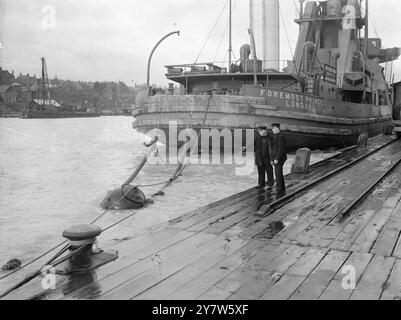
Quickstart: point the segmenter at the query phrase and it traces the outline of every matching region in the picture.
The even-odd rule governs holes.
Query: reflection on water
[[[108,191],[118,187],[128,178],[140,161],[145,150],[142,144],[146,138],[132,129],[132,117],[102,117],[83,119],[0,119],[0,251],[1,263],[15,257],[21,258],[23,263],[60,242],[62,230],[72,224],[87,223],[104,211],[98,206]],[[166,196],[157,198],[154,205],[139,211],[136,216],[102,235],[100,239],[101,246],[111,246],[116,238],[121,239],[128,238],[153,225],[171,220],[189,211],[212,202],[245,190],[256,185],[256,169],[249,175],[235,176],[236,165],[195,165],[187,167],[183,176],[166,191]],[[175,169],[175,165],[145,166],[135,182],[139,184],[151,184],[169,179]],[[130,214],[130,211],[110,212],[97,223],[103,228]],[[142,188],[149,197],[157,188]],[[288,173],[294,156],[291,156],[285,167]],[[315,161],[328,155],[314,154]]]

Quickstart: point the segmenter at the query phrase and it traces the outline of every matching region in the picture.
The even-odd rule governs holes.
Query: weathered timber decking
[[[120,258],[116,261],[100,268],[96,272],[71,278],[59,277],[56,290],[41,292],[40,278],[9,295],[7,299],[24,299],[33,297],[40,299],[285,299],[401,299],[401,167],[390,174],[352,214],[343,221],[336,214],[348,204],[397,160],[401,158],[401,139],[345,171],[338,174],[312,188],[308,192],[265,218],[254,216],[256,211],[276,198],[274,193],[252,189],[194,211],[112,248],[119,250]],[[337,157],[314,165],[309,174],[287,176],[288,193],[313,180],[389,141],[390,137],[380,137],[369,142],[369,150],[352,149]],[[353,266],[356,271],[356,288],[347,290],[342,288],[343,266]]]

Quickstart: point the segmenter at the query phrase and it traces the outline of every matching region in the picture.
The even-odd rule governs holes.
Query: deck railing
[[[189,64],[171,65],[166,66],[167,70],[167,75],[170,76],[186,74],[188,75],[193,74],[214,74],[237,73],[253,73],[253,60],[247,60],[247,64],[250,72],[243,72],[240,67],[241,61],[238,60],[231,65],[231,68],[229,68],[229,61],[221,61],[198,63]],[[285,72],[288,64],[288,60],[258,60],[258,64],[262,66],[258,70],[258,73],[265,72]],[[278,68],[269,68],[273,65],[278,65]]]

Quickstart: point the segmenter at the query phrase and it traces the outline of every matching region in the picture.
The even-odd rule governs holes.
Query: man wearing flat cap
[[[285,193],[285,184],[283,172],[283,168],[284,164],[287,160],[287,145],[286,140],[280,129],[280,124],[276,123],[272,125],[273,136],[270,141],[270,145],[271,165],[274,166],[274,170],[276,178],[277,186],[277,192],[281,193]]]
[[[268,136],[267,127],[265,126],[260,126],[257,128],[257,132],[255,136],[254,148],[255,156],[255,163],[257,167],[258,171],[258,189],[262,189],[266,187],[266,174],[267,176],[267,186],[270,190],[273,186],[274,180],[273,172],[273,168],[271,164],[270,149],[269,147],[270,143],[270,137]]]

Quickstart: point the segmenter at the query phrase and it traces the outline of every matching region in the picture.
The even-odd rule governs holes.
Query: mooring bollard
[[[56,269],[58,274],[68,275],[79,274],[84,274],[113,261],[118,258],[118,251],[109,251],[107,252],[97,247],[97,238],[103,231],[100,227],[90,224],[84,224],[82,225],[72,226],[63,231],[63,237],[68,239],[70,253],[72,256]]]
[[[291,173],[305,173],[309,172],[309,168],[311,156],[311,150],[307,148],[302,148],[297,150],[296,157],[294,164],[293,164],[291,169]]]
[[[368,139],[368,134],[364,133],[365,134],[360,134],[358,138],[358,147],[362,147],[365,148],[367,147]]]
[[[84,224],[70,227],[64,230],[62,234],[64,238],[69,239],[70,249],[71,251],[75,250],[83,246],[87,245],[87,248],[81,254],[92,254],[92,246],[96,241],[96,237],[101,234],[102,231],[100,227],[93,225],[88,224]]]

